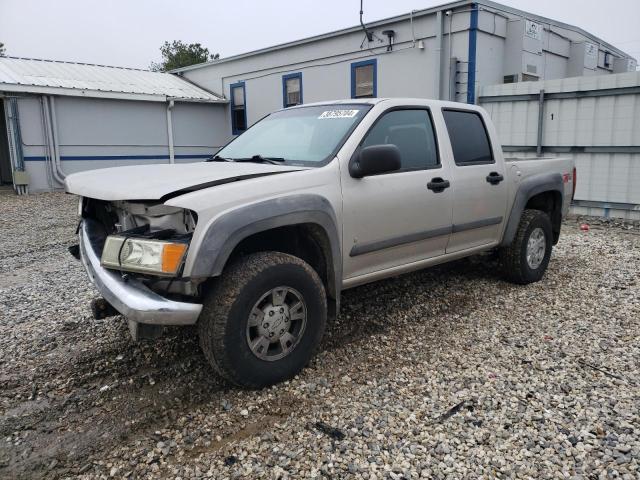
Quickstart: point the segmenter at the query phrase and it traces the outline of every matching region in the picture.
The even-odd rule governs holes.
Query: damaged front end
[[[81,217],[79,229],[80,243],[79,247],[80,255],[90,277],[109,305],[93,310],[95,315],[104,317],[113,312],[108,306],[127,317],[134,340],[141,337],[157,337],[165,325],[187,325],[196,323],[202,306],[198,301],[199,283],[181,276],[190,241],[197,222],[196,212],[153,202],[119,201],[110,202],[86,198],[81,198],[79,212]]]

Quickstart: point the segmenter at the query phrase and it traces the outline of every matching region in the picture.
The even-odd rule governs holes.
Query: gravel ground
[[[122,318],[93,321],[87,304],[96,295],[81,267],[65,250],[74,240],[76,201],[63,193],[19,197],[4,193],[0,198],[0,478],[395,478],[640,478],[640,226],[590,220],[591,230],[582,233],[575,218],[567,221],[544,281],[523,288],[503,282],[489,257],[476,258],[350,290],[344,294],[343,313],[331,330],[320,354],[303,373],[291,381],[262,391],[244,391],[229,387],[212,373],[197,345],[194,329],[174,329],[157,342],[133,343]]]

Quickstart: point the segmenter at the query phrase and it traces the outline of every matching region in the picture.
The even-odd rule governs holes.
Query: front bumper
[[[91,240],[91,221],[83,220],[79,229],[80,242],[80,256],[90,278],[102,295],[114,308],[131,321],[145,324],[160,325],[191,325],[196,323],[202,309],[202,304],[172,301],[152,291],[136,279],[130,278],[125,281],[118,272],[112,271],[102,267]]]

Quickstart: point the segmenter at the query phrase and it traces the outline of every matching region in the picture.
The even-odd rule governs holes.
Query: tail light
[[[572,197],[572,201],[574,200],[575,196],[576,189],[577,183],[577,171],[575,166],[573,169],[573,184]]]

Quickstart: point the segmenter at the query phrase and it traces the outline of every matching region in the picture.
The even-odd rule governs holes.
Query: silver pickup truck
[[[492,122],[483,108],[462,104],[421,99],[365,99],[303,105],[274,112],[231,141],[212,158],[203,163],[118,167],[68,175],[65,190],[80,197],[79,253],[86,270],[103,297],[103,315],[120,313],[128,319],[133,338],[156,337],[166,325],[198,325],[200,344],[211,365],[225,378],[240,386],[258,388],[290,378],[302,369],[320,345],[327,321],[339,312],[341,290],[490,250],[498,251],[505,277],[522,285],[542,279],[575,189],[575,171],[570,158],[505,160]]]

